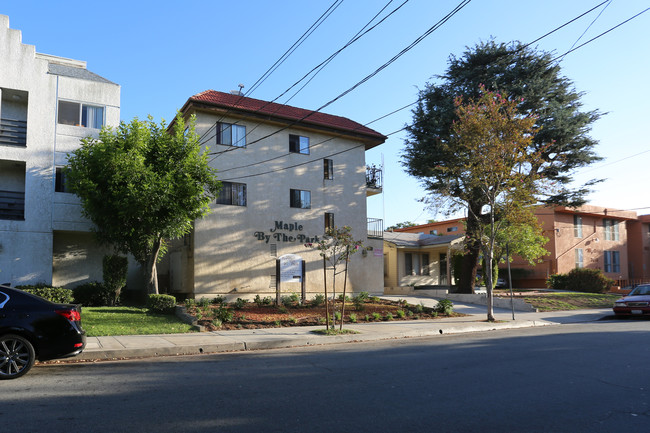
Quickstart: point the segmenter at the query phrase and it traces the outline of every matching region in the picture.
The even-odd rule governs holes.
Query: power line
[[[280,171],[292,168],[323,160],[321,159],[337,155],[364,145],[359,145],[344,151],[338,152],[318,158],[283,168],[279,168],[264,172],[235,177],[225,180],[232,180],[248,178]],[[548,36],[587,14],[608,2],[603,0],[603,2],[576,17],[571,20],[529,43],[524,46],[524,48]],[[270,159],[237,167],[221,170],[223,172],[246,168],[262,164],[291,155],[291,153],[286,153]],[[366,126],[377,121],[418,103],[420,99],[371,121],[362,126]],[[250,144],[260,141],[265,138],[269,137],[287,128],[295,123],[292,124],[264,137],[261,138]],[[645,153],[650,152],[650,149],[611,163],[612,164]],[[327,139],[313,145],[313,147],[330,141],[341,136],[339,135]],[[408,125],[386,135],[388,136],[393,135],[403,131],[409,127]],[[609,30],[610,31],[629,21],[649,9],[646,10],[625,21]],[[565,55],[598,38],[596,37],[573,49],[564,54]],[[311,112],[310,114],[302,118],[303,120],[316,112]]]
[[[315,71],[319,70],[308,80],[289,100],[295,96],[299,92],[328,64],[340,53],[347,48],[384,22],[388,18],[394,14],[406,4],[410,0],[406,0],[371,27],[367,28],[394,0],[390,0],[363,28],[341,48],[336,51],[323,61],[312,69],[278,96],[272,100],[267,102],[254,112],[258,112],[279,99],[300,83]],[[212,130],[212,126],[200,136],[201,145],[212,139],[216,135],[212,135],[205,139],[206,135]],[[215,154],[216,156],[231,151],[236,150],[236,148],[229,148],[221,152]],[[259,123],[247,131],[246,136],[256,129],[262,123]]]
[[[413,48],[449,20],[464,7],[472,1],[470,0],[463,0],[451,11],[419,37],[393,57],[367,76],[328,102],[324,104],[317,109],[310,112],[304,116],[273,132],[257,139],[247,144],[247,146],[255,144],[289,128],[294,125],[305,120],[311,116],[319,112],[325,108],[351,92],[375,76]]]
[[[246,94],[246,97],[253,92],[296,50],[342,3],[345,0],[336,0],[305,32],[259,79],[254,83]]]
[[[335,0],[329,7],[294,43],[263,75],[256,81],[246,93],[247,96],[255,90],[300,46],[342,3],[345,0]],[[227,110],[226,113],[222,114],[221,118],[205,131],[203,133],[199,138],[200,141],[215,128],[229,110]],[[240,94],[240,101],[245,95],[240,93]]]

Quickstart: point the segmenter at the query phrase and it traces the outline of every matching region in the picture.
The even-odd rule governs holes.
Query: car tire
[[[31,369],[35,362],[36,357],[34,347],[28,340],[21,336],[13,334],[0,335],[0,380],[5,380],[18,378],[24,375]]]

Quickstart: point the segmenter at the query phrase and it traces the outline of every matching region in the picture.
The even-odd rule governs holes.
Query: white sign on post
[[[302,267],[303,261],[301,257],[297,255],[293,254],[287,254],[279,257],[280,265],[280,282],[302,282]]]

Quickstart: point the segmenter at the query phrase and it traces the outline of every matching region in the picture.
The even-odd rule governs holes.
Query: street
[[[394,431],[441,432],[646,432],[650,423],[650,320],[612,320],[591,323],[375,342],[266,351],[91,363],[37,365],[25,378],[0,383],[0,416],[3,431],[42,432],[382,432]]]

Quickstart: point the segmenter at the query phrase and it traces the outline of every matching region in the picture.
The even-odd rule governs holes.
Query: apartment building
[[[543,234],[549,239],[545,247],[549,254],[541,259],[541,263],[532,266],[519,257],[514,257],[511,266],[513,273],[513,285],[517,287],[545,287],[545,282],[549,275],[568,272],[572,269],[578,267],[601,269],[606,276],[624,285],[634,279],[648,278],[650,269],[650,215],[637,217],[636,212],[620,210],[597,206],[586,205],[578,208],[557,207],[538,207],[535,212],[543,230]],[[447,234],[451,230],[460,234],[465,232],[462,219],[457,219],[403,228],[394,231],[399,232],[434,234]]]
[[[185,117],[195,116],[197,133],[210,154],[210,165],[217,169],[222,188],[207,217],[196,221],[192,235],[174,244],[159,269],[159,285],[171,293],[182,293],[200,298],[221,295],[246,298],[256,295],[269,296],[275,293],[278,274],[276,264],[277,258],[290,254],[297,255],[305,261],[305,285],[307,293],[323,292],[323,261],[318,250],[304,246],[321,239],[327,227],[351,226],[353,237],[371,248],[353,255],[346,283],[348,291],[382,292],[383,286],[383,252],[381,220],[367,218],[366,198],[381,192],[381,169],[366,166],[365,151],[385,142],[386,136],[346,118],[246,97],[237,92],[226,93],[210,90],[191,96],[180,110]],[[301,286],[298,280],[281,284],[282,293],[300,292]],[[343,274],[339,274],[336,281],[339,292],[344,284]]]
[[[80,283],[102,279],[101,260],[106,250],[97,246],[93,239],[90,222],[82,217],[79,198],[67,192],[62,169],[67,164],[67,154],[78,147],[83,136],[96,136],[103,125],[118,125],[120,113],[120,86],[88,70],[86,62],[38,53],[32,45],[23,44],[21,31],[9,28],[8,16],[0,15],[0,282],[15,284],[47,283],[59,286],[72,287]]]

